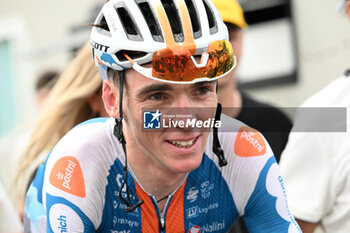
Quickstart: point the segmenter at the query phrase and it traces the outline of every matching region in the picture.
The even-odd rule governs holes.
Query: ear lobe
[[[349,20],[350,18],[350,1],[348,1],[350,0],[346,1],[346,5],[345,6],[346,12],[348,16]]]
[[[112,82],[109,80],[105,80],[103,83],[103,92],[102,96],[104,104],[106,110],[110,117],[117,118],[119,117],[119,97],[116,91],[116,89]]]

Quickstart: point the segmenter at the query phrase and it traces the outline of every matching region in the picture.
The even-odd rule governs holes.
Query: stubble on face
[[[124,97],[125,115],[125,127],[124,129],[126,136],[128,156],[131,163],[143,164],[144,168],[148,166],[154,167],[157,171],[162,170],[175,173],[186,173],[198,167],[201,161],[208,135],[208,132],[173,131],[169,132],[162,130],[155,132],[146,132],[142,130],[143,119],[142,118],[142,109],[147,108],[176,107],[181,106],[212,107],[216,107],[216,95],[215,91],[216,83],[205,84],[171,84],[155,81],[144,77],[132,70],[128,75],[132,77],[127,80],[128,94]],[[193,141],[196,143],[195,148],[189,149],[179,149],[170,144],[169,142],[174,140]],[[201,89],[203,85],[207,88],[208,85],[211,90],[207,96],[198,97],[193,93]],[[179,101],[182,97],[183,102]]]

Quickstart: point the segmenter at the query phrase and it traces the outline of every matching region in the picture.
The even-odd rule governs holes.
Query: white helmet
[[[108,67],[114,70],[124,70],[132,67],[132,63],[126,58],[125,54],[139,64],[143,64],[151,62],[153,53],[161,49],[174,46],[185,46],[190,47],[195,50],[194,54],[202,54],[202,52],[207,50],[210,42],[218,40],[228,40],[228,31],[218,11],[210,0],[110,0],[103,7],[94,24],[99,26],[93,27],[91,34],[91,39],[92,51],[95,63],[103,79],[107,79],[107,69]]]

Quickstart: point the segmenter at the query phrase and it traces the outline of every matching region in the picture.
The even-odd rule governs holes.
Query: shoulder
[[[338,78],[331,82],[321,90],[316,93],[307,99],[301,106],[302,107],[317,107],[338,106],[349,106],[350,104],[350,92],[348,91],[350,87],[350,78],[345,76],[342,76]]]
[[[272,152],[266,140],[262,134],[255,129],[250,127],[242,122],[222,114],[222,123],[221,128],[219,131],[219,136],[220,142],[224,151],[228,153],[228,157],[234,156],[244,158],[260,156],[268,155],[272,155]]]
[[[85,158],[90,154],[92,154],[92,150],[96,150],[103,145],[107,146],[111,143],[113,139],[112,135],[113,129],[113,123],[111,118],[96,118],[84,122],[76,126],[65,135],[55,146],[49,156],[47,163],[51,161],[59,159],[60,157],[71,156],[77,157],[77,158],[81,156]]]
[[[121,151],[119,144],[113,137],[113,129],[114,123],[113,119],[102,118],[100,119],[94,119],[83,123],[75,127],[63,137],[51,152],[45,164],[45,168],[43,188],[43,203],[49,215],[56,213],[54,209],[61,208],[78,213],[78,215],[85,215],[90,219],[92,219],[95,226],[96,227],[101,219],[106,189],[108,182],[109,169],[111,168]]]
[[[58,185],[57,181],[62,180],[61,187],[62,188],[72,189],[73,184],[68,185],[69,182],[64,182],[65,174],[71,178],[82,179],[84,175],[82,173],[89,173],[91,168],[95,169],[101,169],[101,165],[104,163],[110,163],[115,159],[110,155],[115,153],[114,153],[116,141],[113,137],[113,119],[103,118],[97,118],[79,124],[66,134],[57,144],[50,153],[45,165],[46,169],[45,170],[50,173],[50,184],[55,183],[56,187]],[[75,180],[78,186],[83,181]],[[74,177],[71,177],[74,173]]]
[[[269,170],[272,165],[276,163],[271,149],[263,135],[254,129],[237,120],[224,115],[222,117],[222,126],[219,133],[219,140],[225,156],[228,162],[228,165],[220,169],[222,177],[225,179],[228,185],[236,204],[239,213],[244,214],[244,208],[253,192],[261,175],[264,176],[262,171],[265,169]],[[208,138],[208,146],[206,149],[206,154],[217,164],[218,164],[216,156],[212,151],[212,143],[213,137],[211,133]]]

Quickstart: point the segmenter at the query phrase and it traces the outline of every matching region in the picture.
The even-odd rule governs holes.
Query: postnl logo
[[[234,150],[237,155],[241,157],[250,157],[264,155],[266,152],[266,145],[263,136],[256,130],[252,128],[245,126],[244,126],[240,128],[240,129],[237,136],[234,147]]]
[[[51,172],[49,180],[52,185],[59,189],[67,192],[73,195],[80,197],[85,197],[86,193],[85,188],[85,183],[80,164],[76,158],[69,156],[59,159],[55,164]]]

